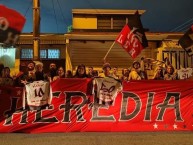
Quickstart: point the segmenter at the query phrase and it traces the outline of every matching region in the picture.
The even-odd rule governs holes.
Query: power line
[[[58,22],[57,21],[55,9],[53,0],[52,1],[52,2],[54,13],[56,23],[57,27],[57,31],[59,34]]]
[[[67,22],[63,14],[61,6],[58,0],[57,1],[58,5],[62,16],[64,21],[64,23],[66,26],[67,28],[67,25],[68,27]]]
[[[29,5],[26,11],[25,12],[24,16],[26,17],[27,14],[32,5],[32,0],[31,0],[31,4],[30,2]]]
[[[177,30],[179,31],[183,31],[183,32],[188,30],[190,28],[193,23],[193,22],[189,24],[188,24],[183,27]]]
[[[193,23],[193,18],[190,19],[177,27],[171,30],[170,32],[179,31],[179,29],[182,29],[179,27],[183,27],[181,26],[185,27],[183,26],[188,24],[186,23],[190,24],[188,23]]]
[[[89,0],[84,0],[86,1],[87,1],[87,2],[90,6],[91,8],[95,10],[98,14],[101,14],[91,3]]]

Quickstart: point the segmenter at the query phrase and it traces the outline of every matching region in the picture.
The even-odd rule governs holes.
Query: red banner
[[[19,111],[17,110],[21,110],[22,106],[22,96],[23,88],[15,88],[7,86],[0,86],[0,107],[1,105],[0,110],[0,120],[4,119],[5,115],[11,112],[13,113]]]
[[[142,22],[141,24],[140,16],[137,11],[135,14],[136,15],[131,16],[131,17],[128,22],[129,23],[125,25],[120,33],[116,39],[116,42],[120,44],[126,51],[126,52],[130,54],[132,58],[135,58],[141,53],[142,49],[148,46],[148,44],[143,27]]]
[[[154,81],[156,80],[123,82],[123,90],[116,96],[112,106],[98,105],[94,103],[95,98],[90,93],[92,92],[90,86],[92,79],[60,79],[52,83],[53,97],[52,105],[47,109],[36,111],[31,111],[23,110],[19,107],[21,103],[20,101],[13,101],[14,94],[10,94],[9,97],[4,97],[5,94],[9,94],[7,90],[4,95],[0,94],[1,111],[0,122],[0,132],[22,132],[31,133],[54,132],[88,132],[92,131],[99,132],[118,132],[141,131],[193,131],[193,111],[192,107],[193,103],[193,81]]]
[[[135,35],[135,30],[136,32],[137,28],[134,28],[131,30],[128,25],[125,25],[118,37],[117,36],[116,42],[120,44],[121,44],[121,45],[126,52],[130,54],[132,58],[136,58],[141,52],[143,48],[143,47],[139,39],[137,38],[139,37],[136,33]]]

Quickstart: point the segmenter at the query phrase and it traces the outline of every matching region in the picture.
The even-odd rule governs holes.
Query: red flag
[[[137,10],[137,12],[123,28],[122,30],[116,39],[116,42],[120,44],[123,48],[124,49],[130,54],[132,58],[136,58],[141,52],[144,48],[148,46],[147,40],[145,34],[143,30],[143,27],[140,18],[140,16]]]
[[[21,14],[14,10],[6,7],[7,6],[1,5],[0,6],[0,43],[2,43],[6,45],[14,45],[16,43],[23,28],[26,20],[24,16],[21,15]]]
[[[190,29],[182,36],[178,42],[181,46],[186,51],[189,56],[192,56],[193,54],[193,24]]]

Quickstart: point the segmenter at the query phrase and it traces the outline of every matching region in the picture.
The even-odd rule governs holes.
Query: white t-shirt
[[[186,79],[187,79],[192,76],[193,70],[192,68],[183,68],[177,71],[179,79],[183,80]]]
[[[26,99],[27,101],[27,105],[30,106],[35,107],[39,107],[47,104],[51,104],[52,98],[52,93],[51,89],[50,84],[49,82],[41,81],[35,81],[33,82],[25,85],[25,87],[26,93],[24,94],[23,101],[23,105],[24,109],[26,104],[25,101]]]
[[[106,78],[95,78],[94,81],[94,85],[96,88],[95,87],[96,92],[95,96],[99,99],[99,104],[108,103],[112,103],[117,95],[118,91],[121,91],[122,89],[122,87],[121,82],[120,82],[113,78],[109,77],[104,77]]]

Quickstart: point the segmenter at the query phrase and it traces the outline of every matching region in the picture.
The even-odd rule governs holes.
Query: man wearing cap
[[[141,78],[139,74],[140,68],[140,63],[138,61],[134,61],[132,67],[131,72],[130,72],[128,80],[141,80]]]
[[[99,76],[102,77],[112,77],[112,75],[110,71],[111,71],[111,67],[109,63],[104,63],[102,69],[103,69],[103,73]]]

